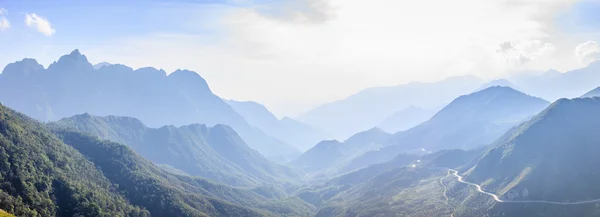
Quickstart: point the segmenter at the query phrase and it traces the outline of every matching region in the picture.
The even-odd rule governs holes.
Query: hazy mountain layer
[[[199,123],[208,125],[225,124],[233,127],[250,146],[266,156],[285,156],[298,154],[294,148],[276,139],[270,137],[260,130],[252,127],[224,101],[219,97],[212,93],[205,80],[195,72],[184,70],[178,70],[168,75],[165,71],[152,68],[143,68],[135,70],[123,65],[104,65],[96,70],[88,61],[86,57],[77,50],[62,57],[45,69],[33,59],[26,59],[7,65],[0,76],[0,102],[39,120],[46,121],[54,121],[77,114],[88,113],[104,116],[113,115],[135,117],[154,127],[166,125],[185,125]]]
[[[299,168],[307,172],[312,173],[327,170],[326,172],[331,173],[340,172],[340,168],[346,164],[351,159],[364,152],[379,148],[392,135],[377,128],[373,128],[373,129],[355,134],[355,135],[349,138],[342,143],[336,140],[322,141],[304,153],[298,158],[289,164],[295,167]]]
[[[581,96],[582,97],[600,97],[600,87],[599,87],[597,88],[596,88],[592,90]]]
[[[182,126],[183,127],[166,126],[159,128],[148,128],[140,121],[134,118],[113,116],[101,117],[85,114],[63,119],[52,124],[68,128],[72,128],[105,139],[125,144],[141,155],[157,164],[167,164],[188,174],[203,177],[231,185],[240,186],[247,186],[260,185],[266,183],[282,183],[296,180],[299,176],[286,167],[270,162],[253,149],[249,148],[241,138],[230,127],[223,125],[216,125],[212,127],[198,124]]]
[[[286,143],[294,146],[300,150],[304,151],[310,148],[315,144],[328,137],[323,133],[306,124],[297,121],[288,117],[285,117],[281,120],[276,117],[265,107],[258,103],[250,101],[243,102],[231,100],[227,100],[228,104],[238,113],[243,116],[246,121],[251,125],[260,128],[268,134]]]
[[[386,118],[385,120],[378,125],[378,127],[386,131],[391,133],[395,133],[401,131],[407,130],[420,124],[430,119],[435,113],[435,111],[412,106],[410,106],[399,111]]]
[[[518,89],[534,96],[540,97],[551,102],[561,98],[573,98],[581,96],[584,93],[599,86],[600,84],[600,62],[596,61],[591,63],[587,66],[579,69],[565,72],[559,72],[555,70],[550,70],[539,75],[520,76],[511,78],[509,80],[521,89]]]
[[[411,105],[423,108],[435,108],[444,105],[460,95],[469,93],[475,90],[483,84],[483,81],[475,77],[469,76],[463,77],[454,77],[433,83],[422,83],[416,82],[390,87],[378,87],[366,89],[345,99],[325,104],[313,109],[298,117],[299,120],[317,128],[325,130],[339,140],[347,138],[357,132],[364,131],[376,126],[394,113]]]
[[[411,153],[426,153],[443,149],[470,149],[488,145],[512,127],[517,125],[543,110],[549,103],[541,99],[533,97],[507,87],[491,87],[481,91],[459,97],[446,106],[429,120],[413,128],[395,134],[384,143],[385,147],[376,151],[371,151],[353,160],[356,168],[364,167],[372,164],[385,162],[391,159],[397,154],[406,152]]]

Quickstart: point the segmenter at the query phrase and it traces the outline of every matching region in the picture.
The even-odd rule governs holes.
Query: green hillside
[[[118,194],[115,187],[92,162],[88,161],[86,157],[71,147],[64,144],[54,136],[40,124],[1,105],[0,107],[0,208],[19,216],[149,216],[150,212],[139,206],[135,206],[128,202],[126,198]]]
[[[314,207],[294,198],[282,199],[270,199],[259,194],[252,189],[234,188],[193,177],[177,175],[164,171],[135,153],[126,146],[56,126],[47,127],[0,105],[0,170],[1,174],[0,197],[0,208],[20,216],[282,216],[310,216],[314,211]]]
[[[502,195],[513,189],[529,189],[528,199],[540,199],[556,201],[566,201],[583,200],[597,197],[600,193],[600,188],[594,187],[600,178],[592,168],[600,164],[600,158],[596,157],[600,154],[600,135],[596,129],[600,129],[600,116],[597,115],[600,110],[600,98],[582,98],[573,100],[562,99],[554,103],[530,121],[521,125],[518,130],[501,140],[482,157],[477,164],[467,172],[465,176],[468,180],[484,184],[485,188]],[[543,185],[538,184],[543,181]]]
[[[296,179],[298,175],[289,168],[270,162],[256,151],[250,148],[246,144],[237,134],[234,130],[224,125],[217,125],[213,127],[198,124],[188,125],[180,127],[166,126],[159,128],[149,128],[136,118],[111,116],[101,117],[84,114],[60,120],[52,125],[73,129],[116,142],[126,144],[139,154],[157,164],[168,165],[193,176],[199,176],[234,186],[259,186],[265,183],[276,183],[283,184]]]
[[[500,196],[501,199],[508,201],[528,201],[535,200],[559,202],[572,202],[599,199],[600,191],[596,183],[600,182],[600,177],[595,167],[600,164],[600,159],[596,156],[600,155],[600,135],[598,131],[600,127],[600,98],[577,98],[572,100],[564,99],[558,100],[530,121],[519,126],[516,130],[512,131],[496,142],[474,166],[464,173],[465,180],[480,184],[483,188]],[[486,212],[493,216],[513,215],[538,216],[598,216],[600,213],[595,202],[577,205],[543,204],[512,204],[496,203]]]

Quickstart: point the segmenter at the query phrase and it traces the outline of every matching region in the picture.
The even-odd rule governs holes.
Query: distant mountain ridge
[[[342,100],[337,101],[325,104],[315,108],[299,116],[298,120],[320,129],[326,130],[337,139],[345,139],[357,132],[364,131],[376,126],[394,113],[409,106],[414,106],[424,108],[434,108],[443,105],[458,96],[472,92],[482,85],[484,82],[478,78],[473,76],[462,76],[458,77],[450,77],[438,82],[428,83],[412,82],[407,84],[390,87],[376,87],[363,90]]]
[[[457,98],[437,113],[428,121],[416,127],[405,132],[396,133],[385,145],[401,145],[407,148],[433,150],[437,150],[451,148],[460,148],[467,149],[488,144],[501,135],[508,129],[529,118],[541,111],[549,105],[547,101],[524,94],[509,87],[495,86],[467,95],[461,96]],[[436,136],[438,130],[452,130]],[[419,139],[419,142],[414,142],[409,138]],[[427,134],[420,134],[427,132],[436,132]]]
[[[249,148],[233,129],[225,125],[217,125],[210,127],[199,124],[187,125],[179,127],[165,126],[158,128],[149,128],[136,118],[112,116],[100,117],[84,114],[60,120],[50,124],[66,128],[70,128],[109,140],[127,145],[141,155],[157,164],[166,164],[183,171],[190,175],[199,176],[235,186],[259,186],[266,183],[277,183],[282,184],[296,179],[300,176],[289,168],[270,162],[253,149]]]
[[[379,148],[392,135],[378,128],[374,128],[367,131],[361,132],[354,135],[343,142],[343,143],[336,140],[326,140],[319,143],[304,153],[289,164],[295,167],[302,169],[310,173],[320,172],[326,170],[332,170],[325,172],[334,173],[339,172],[338,170],[345,165],[347,161],[360,154],[367,151]]]
[[[314,172],[322,170],[330,167],[337,163],[339,159],[345,157],[349,152],[345,146],[344,148],[344,144],[336,140],[325,140],[327,141],[322,141],[317,144],[312,148],[308,150],[304,153],[297,159],[289,163],[308,172]]]
[[[259,128],[263,130],[268,134],[278,139],[303,151],[308,149],[318,142],[327,138],[326,134],[308,125],[287,117],[279,119],[268,110],[264,105],[251,101],[243,101],[227,100],[227,103],[251,125]]]
[[[592,90],[581,96],[582,97],[600,97],[600,87],[599,87],[597,88],[596,88]]]
[[[471,94],[458,97],[427,121],[411,129],[395,133],[384,143],[384,147],[379,150],[368,152],[355,158],[351,164],[363,167],[373,164],[380,163],[390,160],[396,155],[405,152],[422,154],[443,149],[469,149],[476,148],[490,144],[512,127],[526,120],[546,108],[549,102],[525,94],[508,87],[494,86]]]
[[[483,90],[488,88],[496,86],[509,87],[516,90],[520,91],[513,83],[506,79],[497,79],[488,82],[482,85],[477,91]]]
[[[595,61],[584,67],[566,72],[561,72],[554,70],[547,71],[539,75],[521,76],[510,78],[508,79],[523,91],[534,96],[540,97],[544,99],[552,102],[561,98],[571,98],[580,97],[581,94],[600,86],[600,65],[600,61]]]
[[[293,156],[299,154],[295,148],[269,136],[257,128],[251,126],[223,100],[212,93],[206,81],[196,73],[188,70],[178,70],[168,75],[165,71],[152,68],[142,68],[135,70],[127,66],[116,64],[106,65],[96,70],[77,49],[69,54],[65,55],[45,69],[33,59],[26,59],[7,65],[0,76],[0,102],[39,120],[46,121],[54,121],[77,114],[88,113],[102,116],[113,115],[134,117],[139,119],[150,126],[174,125],[178,126],[199,123],[209,125],[224,124],[233,127],[250,146],[266,156]]]
[[[102,62],[100,63],[95,64],[94,63],[93,68],[97,70],[98,69],[99,69],[103,67],[113,65],[110,63],[106,62]]]
[[[407,130],[420,124],[426,121],[432,117],[435,113],[435,111],[421,108],[413,106],[408,107],[396,112],[387,118],[378,125],[378,127],[386,131],[391,133],[395,133],[401,131]]]

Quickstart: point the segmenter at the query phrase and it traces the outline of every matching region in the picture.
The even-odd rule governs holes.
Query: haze
[[[600,1],[592,0],[372,0],[145,0],[123,1],[0,1],[0,217],[30,216],[125,217],[373,217],[401,216],[414,217],[497,217],[516,216],[539,217],[594,217],[600,214],[600,72]]]
[[[600,56],[598,25],[600,3],[592,0],[489,0],[425,1],[291,0],[273,1],[253,0],[197,1],[178,0],[174,1],[117,1],[106,4],[101,2],[57,1],[3,1],[0,5],[0,47],[5,51],[0,56],[0,64],[4,65],[24,57],[36,58],[45,67],[62,55],[78,48],[94,63],[104,62],[125,64],[134,68],[149,66],[164,69],[169,72],[184,68],[196,71],[207,80],[215,93],[226,99],[250,100],[262,103],[279,117],[290,116],[295,117],[320,104],[341,99],[368,87],[397,85],[417,81],[438,81],[447,77],[467,74],[489,79],[507,77],[519,73],[555,69],[562,72],[583,67]]]

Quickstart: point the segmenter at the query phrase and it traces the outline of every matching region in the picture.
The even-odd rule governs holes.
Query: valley
[[[0,1],[0,118],[0,216],[39,217],[517,217],[600,217],[600,15],[600,1],[588,0],[460,0],[450,1],[264,0],[41,1]]]

